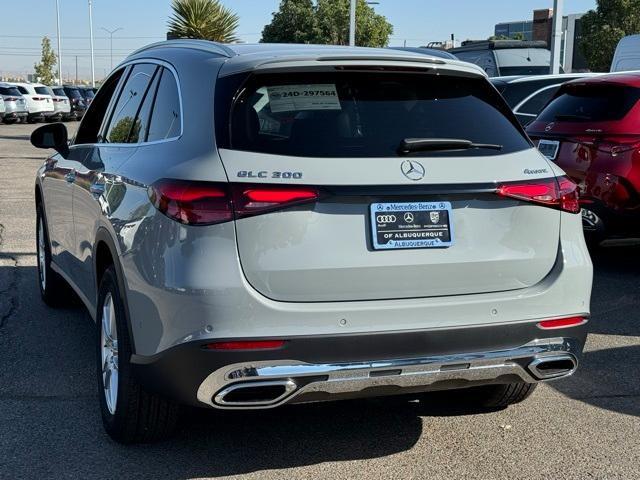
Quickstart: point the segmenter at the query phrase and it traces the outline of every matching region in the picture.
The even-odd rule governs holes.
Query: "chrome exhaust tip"
[[[528,368],[535,377],[541,380],[546,380],[568,376],[574,373],[578,366],[576,358],[572,355],[560,355],[544,356],[534,359],[528,366]]]
[[[291,380],[275,380],[273,381],[252,381],[234,384],[220,390],[213,398],[213,402],[220,406],[229,408],[238,407],[248,408],[253,407],[268,407],[279,403],[294,392],[297,388],[296,383]]]

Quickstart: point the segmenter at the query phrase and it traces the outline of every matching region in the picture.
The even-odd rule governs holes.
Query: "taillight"
[[[623,136],[612,136],[608,137],[602,137],[596,145],[598,150],[611,155],[613,157],[635,150],[640,148],[640,138],[633,136],[629,137]]]
[[[41,97],[32,97],[32,100],[35,101],[42,101],[46,99],[42,97]]]
[[[235,213],[238,218],[259,214],[298,204],[317,200],[320,194],[318,189],[314,187],[307,187],[271,185],[258,185],[236,184],[232,186]]]
[[[561,177],[556,179],[554,178],[521,182],[517,182],[504,184],[498,187],[497,193],[502,196],[539,204],[555,208],[572,213],[579,213],[580,209],[577,185],[567,177]]]
[[[162,180],[149,187],[148,193],[151,201],[158,210],[167,216],[183,224],[208,225],[230,221],[233,217],[229,194],[225,184],[220,184],[196,181],[168,180]]]
[[[321,194],[317,188],[309,187],[278,185],[229,184],[208,182],[163,179],[150,186],[148,192],[150,200],[158,210],[167,216],[184,224],[195,225],[208,225],[226,222],[236,218],[241,218],[256,215],[299,204],[317,200]]]

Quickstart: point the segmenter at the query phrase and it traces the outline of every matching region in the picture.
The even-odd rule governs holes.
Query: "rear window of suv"
[[[20,97],[21,95],[20,91],[15,87],[0,87],[0,93],[1,95],[14,96]]]
[[[540,114],[538,120],[546,122],[562,121],[577,122],[610,121],[622,120],[640,98],[640,89],[633,87],[618,85],[586,84],[578,84],[576,85],[566,85],[561,88],[557,95]]]
[[[65,91],[68,97],[74,99],[81,99],[82,97],[78,89],[74,88],[65,88]]]
[[[520,151],[531,147],[504,101],[485,79],[414,73],[378,72],[309,73],[267,74],[255,75],[238,89],[225,86],[217,91],[227,91],[227,98],[236,97],[235,103],[230,108],[230,122],[218,116],[217,139],[219,147],[273,154],[312,157],[377,157],[396,156],[403,140],[409,138],[444,138],[465,139],[477,143],[503,145],[502,150],[474,149],[461,151],[415,152],[414,156],[477,156]],[[222,82],[233,82],[230,76]]]
[[[44,95],[53,95],[52,91],[47,87],[34,87],[37,94]]]

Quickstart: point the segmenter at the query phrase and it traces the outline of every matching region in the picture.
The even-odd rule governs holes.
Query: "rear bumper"
[[[498,383],[526,382],[531,383],[568,376],[574,372],[580,360],[586,337],[586,326],[547,331],[539,329],[536,322],[437,330],[347,335],[301,337],[288,339],[282,348],[274,350],[250,351],[215,351],[204,348],[205,342],[186,343],[150,357],[134,355],[132,361],[137,377],[146,387],[186,404],[226,409],[272,408],[285,404],[461,388]]]
[[[4,118],[7,119],[19,119],[27,117],[28,113],[23,111],[13,111],[11,112],[5,112],[4,114]]]

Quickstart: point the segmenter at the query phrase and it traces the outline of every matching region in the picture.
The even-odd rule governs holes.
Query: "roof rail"
[[[205,40],[193,39],[178,39],[174,40],[170,40],[153,43],[140,48],[131,53],[129,57],[149,50],[160,48],[183,48],[199,50],[218,54],[229,58],[237,55],[236,53],[225,45],[215,42]]]

